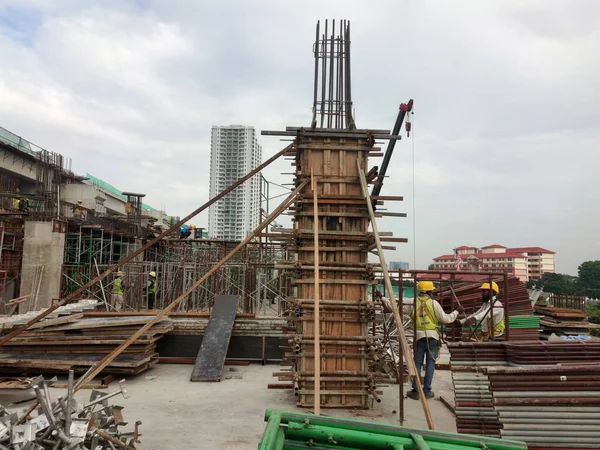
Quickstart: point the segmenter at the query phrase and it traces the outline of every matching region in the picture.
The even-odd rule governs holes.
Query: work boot
[[[427,399],[430,399],[435,397],[435,395],[433,391],[431,391],[425,394],[425,395]]]
[[[410,391],[407,393],[407,397],[412,399],[415,400],[419,400],[419,393],[416,391]]]

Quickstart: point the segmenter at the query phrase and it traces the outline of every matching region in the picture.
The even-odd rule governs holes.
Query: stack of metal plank
[[[67,372],[70,368],[82,373],[126,341],[145,324],[152,319],[152,316],[143,317],[129,316],[101,318],[85,318],[80,312],[38,322],[26,331],[15,337],[0,347],[0,373],[26,373],[30,374]],[[150,368],[157,360],[156,343],[164,334],[172,330],[173,326],[169,320],[165,320],[155,325],[139,337],[119,356],[106,368],[105,373],[136,374]],[[6,334],[21,323],[15,319],[10,328],[6,322],[2,333]]]

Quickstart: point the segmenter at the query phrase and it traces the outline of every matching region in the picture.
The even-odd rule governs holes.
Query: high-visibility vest
[[[149,280],[150,280],[150,285],[148,291],[149,294],[152,294],[156,292],[156,281],[155,279],[151,277]]]
[[[505,320],[504,318],[499,322],[494,324],[493,328],[494,330],[494,336],[500,336],[504,334],[505,330]],[[488,331],[486,334],[486,339],[491,339],[492,335],[492,324],[493,318],[488,318],[487,321],[488,327]]]
[[[122,279],[123,278],[119,277],[115,279],[113,283],[113,293],[122,295],[124,292],[123,288]]]
[[[432,330],[436,330],[438,326],[438,322],[433,305],[433,301],[429,296],[419,295],[416,300],[415,306],[413,309],[413,320],[416,320],[416,329],[419,331]]]

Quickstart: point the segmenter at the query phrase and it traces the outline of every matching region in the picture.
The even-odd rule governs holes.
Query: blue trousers
[[[416,352],[415,363],[417,371],[420,377],[422,367],[425,359],[426,359],[426,369],[423,386],[423,390],[425,394],[431,392],[431,386],[435,370],[435,362],[438,355],[438,340],[431,338],[422,338],[417,341],[416,346]],[[412,382],[412,390],[417,393],[417,391],[414,379]]]

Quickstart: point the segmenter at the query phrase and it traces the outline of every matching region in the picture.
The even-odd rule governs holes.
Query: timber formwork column
[[[370,394],[375,389],[369,377],[369,351],[371,338],[367,336],[368,324],[373,311],[368,302],[368,288],[373,282],[368,270],[368,216],[358,177],[356,160],[364,170],[368,166],[368,154],[372,147],[365,133],[364,138],[349,136],[343,137],[338,132],[297,138],[296,183],[310,177],[311,168],[315,177],[318,200],[318,217],[320,284],[320,309],[321,407],[367,408]],[[295,303],[298,312],[297,331],[294,341],[297,354],[295,377],[297,381],[298,405],[305,407],[314,407],[314,278],[314,227],[312,191],[309,183],[302,191],[296,205],[294,232],[296,239],[298,277],[291,282],[297,287],[295,299],[287,299]]]
[[[369,323],[375,319],[375,305],[369,298],[369,287],[375,283],[372,267],[368,262],[368,252],[374,245],[373,234],[368,232],[370,218],[358,171],[377,173],[377,167],[369,168],[369,156],[382,156],[374,145],[376,139],[398,139],[387,130],[373,130],[357,129],[352,112],[350,64],[350,23],[339,21],[336,35],[336,22],[325,21],[323,29],[317,22],[314,52],[314,82],[313,115],[310,127],[287,127],[285,131],[262,131],[263,135],[295,137],[293,148],[296,187],[312,178],[317,192],[316,200],[310,183],[303,188],[295,201],[294,228],[282,234],[287,238],[292,238],[294,243],[289,249],[296,252],[297,259],[277,266],[289,270],[294,295],[285,299],[293,311],[291,316],[296,332],[290,341],[292,351],[286,354],[286,360],[292,363],[292,370],[276,374],[280,380],[294,382],[299,407],[315,407],[315,378],[319,379],[320,396],[319,405],[325,408],[369,408],[371,395],[378,401],[376,383],[386,377],[375,371],[380,345],[374,336],[368,334]],[[318,310],[319,340],[315,345],[315,285],[319,285]],[[320,372],[315,366],[315,353],[319,359]],[[315,250],[315,230],[318,234],[317,252]],[[318,257],[318,271],[314,266]]]

